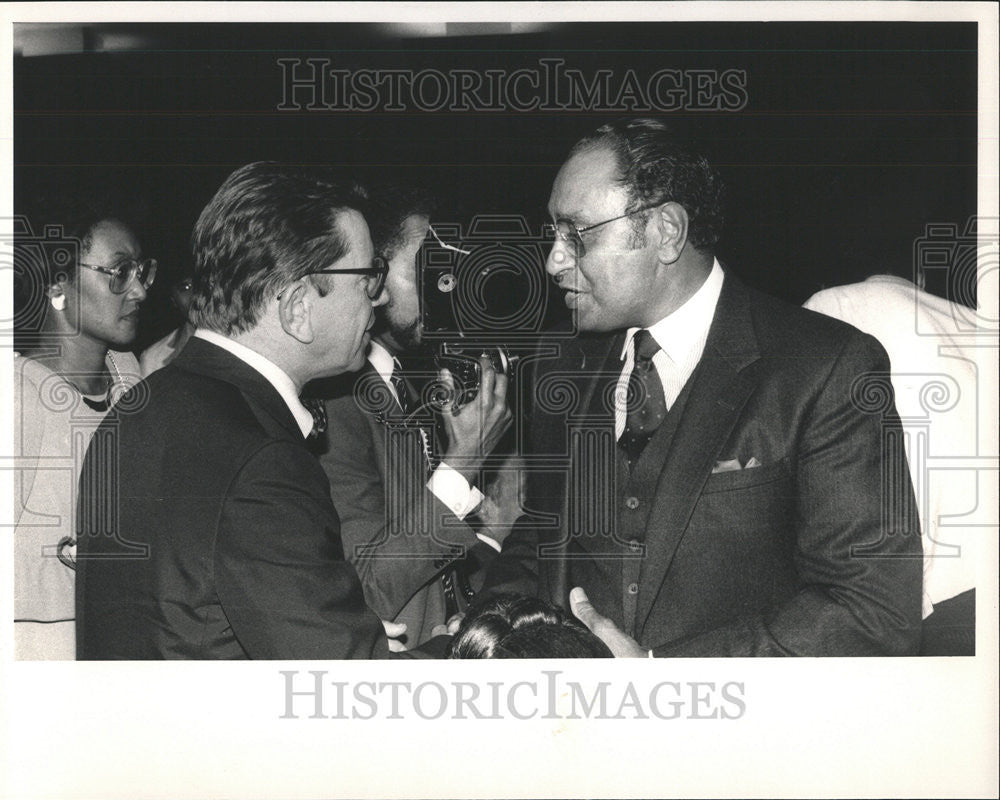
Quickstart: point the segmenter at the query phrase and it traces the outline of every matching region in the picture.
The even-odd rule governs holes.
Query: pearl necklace
[[[71,384],[81,393],[81,398],[88,407],[97,412],[104,412],[108,411],[111,405],[111,396],[114,386],[125,381],[111,351],[109,350],[106,355],[106,358],[114,372],[114,376],[110,376],[111,378],[103,401],[95,401],[88,398],[75,384]]]

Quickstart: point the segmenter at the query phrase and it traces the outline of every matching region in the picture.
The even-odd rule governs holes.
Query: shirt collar
[[[294,382],[283,370],[261,354],[219,333],[199,328],[195,331],[194,336],[223,348],[261,374],[275,389],[287,405],[304,437],[311,433],[314,422],[312,414],[306,409],[299,398]]]
[[[375,370],[386,383],[389,383],[392,375],[395,369],[395,359],[385,346],[376,340],[372,340],[367,358]]]
[[[657,343],[675,364],[681,365],[690,360],[695,351],[700,358],[720,295],[724,277],[724,273],[718,261],[714,260],[711,271],[701,287],[677,309],[647,329]],[[640,328],[632,327],[627,331],[620,358],[625,361],[631,341]]]

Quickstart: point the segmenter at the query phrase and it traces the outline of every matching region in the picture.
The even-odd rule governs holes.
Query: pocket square
[[[741,465],[738,459],[723,460],[715,462],[712,472],[713,474],[731,471],[736,471],[744,469],[748,469],[761,466],[761,462],[755,457],[751,457],[745,465]]]

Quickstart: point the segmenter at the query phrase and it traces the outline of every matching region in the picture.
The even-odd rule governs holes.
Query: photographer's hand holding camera
[[[484,460],[496,447],[512,420],[512,414],[506,400],[508,380],[506,375],[495,371],[488,356],[479,357],[481,379],[478,393],[471,401],[461,406],[453,406],[450,412],[442,415],[443,423],[449,443],[442,460],[462,475],[470,484],[474,484]],[[454,396],[456,392],[453,379],[448,369],[442,369],[441,380]]]

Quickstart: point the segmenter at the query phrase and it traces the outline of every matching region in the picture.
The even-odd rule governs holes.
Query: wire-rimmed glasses
[[[553,223],[546,224],[543,229],[546,235],[550,238],[558,240],[569,246],[574,257],[583,257],[585,250],[585,246],[583,238],[583,234],[610,223],[651,209],[663,204],[661,201],[634,210],[594,224],[579,228],[570,221],[565,219],[560,219]]]

